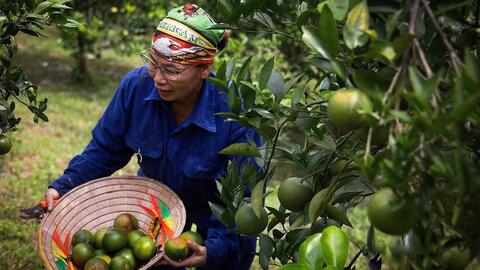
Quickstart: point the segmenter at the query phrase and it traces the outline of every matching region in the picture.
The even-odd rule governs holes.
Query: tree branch
[[[445,33],[442,29],[431,8],[426,0],[422,0],[423,4],[428,15],[435,29],[439,35],[442,41],[448,50],[449,51],[449,55],[452,61],[454,67],[457,73],[460,73],[463,68],[463,64],[458,56],[455,51],[452,45],[449,41]]]
[[[386,103],[390,95],[394,92],[395,88],[396,85],[400,77],[407,65],[410,58],[411,48],[409,48],[403,53],[401,65],[395,74],[390,84],[388,89],[383,98],[383,103]],[[415,1],[410,9],[410,13],[409,22],[408,32],[414,36],[415,36],[415,31],[416,19],[419,11],[420,1],[422,0],[415,0]]]
[[[427,60],[424,52],[417,38],[413,39],[414,47],[420,58],[420,61],[421,63],[424,68],[427,78],[430,79],[433,75],[432,69],[431,68]]]

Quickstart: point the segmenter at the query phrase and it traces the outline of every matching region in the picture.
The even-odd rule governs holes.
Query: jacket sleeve
[[[94,179],[110,175],[127,164],[132,156],[133,152],[125,143],[125,135],[128,129],[129,117],[129,112],[126,100],[129,98],[128,93],[133,91],[127,91],[128,80],[124,79],[115,93],[104,113],[93,130],[91,140],[82,153],[74,157],[70,162],[64,174],[50,184],[49,187],[56,189],[62,195],[79,185]]]
[[[241,236],[233,230],[226,227],[216,216],[212,214],[207,235],[207,240],[204,242],[207,249],[207,263],[204,269],[226,269],[227,265],[229,269],[248,269],[255,251],[256,238],[251,236]],[[229,139],[229,144],[238,143],[247,143],[251,139],[259,146],[263,143],[259,134],[254,130],[245,128],[236,123],[231,128]],[[229,158],[241,163],[246,161],[255,164],[254,158],[234,157]],[[249,196],[249,190],[245,194]]]

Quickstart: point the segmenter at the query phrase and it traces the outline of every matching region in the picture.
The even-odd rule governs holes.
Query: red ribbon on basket
[[[160,242],[163,246],[167,240],[173,238],[173,234],[174,220],[170,210],[166,204],[162,200],[158,200],[155,196],[149,193],[149,197],[154,209],[152,209],[139,203],[142,208],[150,215],[153,217],[149,225],[148,231],[147,235],[155,241],[159,233],[160,235]]]
[[[71,259],[69,255],[70,247],[70,233],[69,231],[62,242],[60,235],[58,231],[58,225],[56,225],[52,238],[53,241],[52,246],[53,257],[57,258],[56,263],[57,267],[61,270],[77,270]]]

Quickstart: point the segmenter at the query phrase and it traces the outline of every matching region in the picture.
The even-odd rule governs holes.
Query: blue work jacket
[[[252,261],[255,250],[255,237],[241,236],[227,229],[210,211],[208,201],[219,203],[215,181],[225,171],[229,157],[217,154],[220,150],[233,143],[248,141],[248,136],[260,145],[261,139],[255,131],[242,127],[237,121],[227,121],[215,113],[228,111],[227,96],[213,84],[205,80],[196,106],[189,117],[182,124],[177,124],[171,110],[169,103],[162,100],[155,88],[153,79],[148,75],[145,66],[132,70],[122,81],[101,118],[92,132],[92,139],[82,153],[72,159],[63,175],[49,185],[62,195],[77,186],[90,180],[110,175],[127,164],[133,154],[137,153],[140,169],[138,174],[161,181],[175,191],[180,197],[185,205],[187,216],[186,230],[194,222],[197,226],[197,231],[204,237],[207,250],[207,263],[202,269],[248,269]],[[162,267],[154,269],[169,269]]]

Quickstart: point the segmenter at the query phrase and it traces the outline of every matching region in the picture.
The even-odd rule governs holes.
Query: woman
[[[46,193],[49,210],[53,207],[53,201],[73,188],[90,180],[110,175],[127,164],[133,154],[137,154],[140,167],[139,174],[162,181],[176,192],[184,202],[187,213],[187,231],[192,223],[196,223],[197,231],[205,238],[205,247],[189,241],[193,254],[179,263],[166,258],[154,269],[168,269],[172,267],[197,267],[201,269],[248,269],[253,259],[255,248],[255,238],[240,235],[228,230],[210,211],[208,201],[219,203],[215,181],[225,171],[229,157],[218,155],[219,151],[232,143],[245,142],[250,138],[261,144],[261,139],[256,132],[246,129],[236,122],[227,121],[215,113],[229,111],[226,95],[213,84],[205,80],[210,74],[215,54],[226,46],[229,30],[210,29],[215,23],[204,10],[193,4],[188,4],[170,11],[160,23],[152,38],[151,48],[141,54],[146,65],[133,70],[124,78],[103,115],[92,132],[92,139],[83,152],[72,159],[63,175],[51,183]]]

